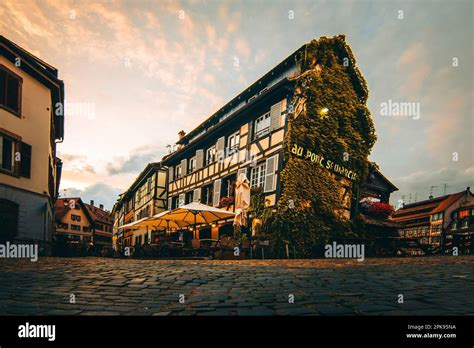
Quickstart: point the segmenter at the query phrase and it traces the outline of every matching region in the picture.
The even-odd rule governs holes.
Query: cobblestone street
[[[0,315],[232,315],[455,315],[474,314],[474,257],[465,256],[453,257],[436,257],[387,259],[368,259],[363,262],[352,260],[259,260],[230,261],[164,260],[137,260],[94,258],[41,258],[35,263],[25,260],[0,260]],[[398,303],[399,294],[403,295],[403,303]],[[288,303],[292,293],[295,303]],[[184,304],[178,300],[184,295]]]

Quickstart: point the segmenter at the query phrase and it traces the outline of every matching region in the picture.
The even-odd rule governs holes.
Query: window
[[[263,115],[257,118],[255,122],[254,138],[257,139],[269,133],[271,117],[270,119],[270,112],[268,112]]]
[[[181,177],[181,166],[179,165],[178,164],[175,168],[175,179],[177,179]]]
[[[91,232],[91,227],[83,226],[83,231],[86,232]]]
[[[228,153],[231,154],[237,151],[239,147],[240,143],[240,136],[239,132],[236,132],[228,137]]]
[[[216,147],[214,145],[206,150],[206,165],[208,165],[214,162],[215,160],[216,151]]]
[[[234,196],[235,190],[236,175],[235,174],[227,177],[222,180],[221,191],[221,197],[230,197]]]
[[[192,202],[193,200],[193,191],[190,191],[185,194],[185,204],[188,204]]]
[[[10,111],[19,116],[21,108],[21,86],[22,82],[21,78],[16,75],[2,66],[0,66],[0,105]]]
[[[212,206],[213,189],[213,185],[211,184],[202,188],[202,192],[201,203]]]
[[[20,176],[28,178],[32,177],[31,176],[31,146],[25,143],[21,142],[20,145]]]
[[[433,214],[431,217],[431,220],[434,221],[439,220],[443,218],[443,213],[435,213],[437,214]]]
[[[462,222],[461,228],[464,229],[468,228],[468,219],[464,219]]]
[[[71,215],[71,220],[76,221],[81,221],[81,216],[76,215],[72,214]]]
[[[80,228],[81,226],[73,224],[71,224],[71,229],[76,231],[80,231]]]
[[[469,210],[463,210],[459,212],[459,218],[463,218],[469,216]]]
[[[178,206],[178,202],[179,198],[178,196],[174,196],[173,198],[172,196],[171,206],[171,210],[174,209],[176,209]]]
[[[0,199],[0,243],[5,243],[6,241],[10,241],[14,239],[17,234],[18,230],[19,216],[19,205],[12,201],[4,199]]]
[[[147,193],[150,193],[152,189],[152,178],[148,178],[147,181]]]
[[[14,173],[15,171],[15,165],[14,161],[15,155],[14,156],[15,146],[15,142],[13,139],[0,135],[0,168],[7,171]]]
[[[264,185],[266,170],[266,163],[263,163],[251,169],[251,188],[259,187],[263,187]]]
[[[195,170],[196,166],[196,157],[194,157],[189,160],[189,173],[191,173]]]
[[[451,229],[452,230],[456,230],[457,228],[457,223],[455,222],[453,222]]]

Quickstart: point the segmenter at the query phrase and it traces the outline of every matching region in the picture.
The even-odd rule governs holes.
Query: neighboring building
[[[451,213],[451,222],[448,226],[445,232],[445,247],[446,251],[451,253],[454,251],[453,247],[457,247],[459,254],[470,254],[474,253],[474,205],[471,200],[470,202],[460,206]]]
[[[391,193],[399,189],[385,177],[380,171],[373,167],[370,170],[367,181],[366,182],[362,189],[361,196],[360,198],[374,198],[378,200],[383,203],[389,203]]]
[[[112,247],[113,220],[113,216],[110,212],[105,210],[103,205],[99,203],[99,207],[94,206],[94,201],[90,200],[90,204],[85,204],[86,208],[94,223],[93,226],[93,236],[92,241],[93,245],[96,250],[104,249],[108,249]]]
[[[117,250],[125,246],[141,245],[146,243],[150,243],[152,236],[150,231],[144,230],[124,229],[118,229],[121,226],[143,218],[152,216],[166,210],[166,206],[167,192],[166,188],[167,176],[167,171],[161,167],[161,163],[149,163],[126,192],[122,193],[113,208],[114,222],[114,240],[117,244],[113,247]]]
[[[441,245],[443,237],[443,233],[445,233],[452,222],[454,212],[461,208],[474,204],[474,199],[469,187],[465,191],[404,205],[404,207],[396,211],[392,217],[393,221],[400,223],[403,227],[401,231],[401,237],[408,238],[416,238],[425,251],[418,251],[419,255],[427,250],[437,250]],[[463,222],[458,217],[457,221]]]
[[[66,235],[69,243],[88,243],[94,246],[96,250],[112,247],[112,240],[113,218],[111,214],[103,208],[103,204],[98,207],[94,206],[94,201],[91,201],[90,204],[86,204],[79,198],[62,198],[57,200],[56,205],[56,235]]]
[[[56,227],[55,236],[64,235],[69,243],[92,243],[93,232],[94,228],[94,221],[88,209],[81,199],[76,197],[77,198],[62,198],[57,200],[55,205],[56,209]]]
[[[55,109],[64,102],[64,84],[58,77],[58,70],[23,49],[0,35],[0,227],[0,242],[11,241],[26,243],[39,243],[41,252],[50,253],[54,227],[54,203],[57,197],[61,173],[62,161],[56,157],[56,143],[64,141],[64,120],[61,108]]]

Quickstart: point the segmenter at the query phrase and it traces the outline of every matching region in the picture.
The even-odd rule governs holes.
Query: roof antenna
[[[434,198],[433,193],[433,189],[439,186],[436,185],[432,185],[434,186],[430,186],[430,194],[429,199],[433,199]]]
[[[443,187],[443,196],[445,196],[447,191],[447,188],[448,184],[446,183],[442,183]]]

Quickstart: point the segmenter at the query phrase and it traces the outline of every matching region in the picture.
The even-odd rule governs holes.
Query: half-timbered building
[[[150,241],[151,237],[151,231],[127,229],[121,230],[120,226],[160,213],[166,209],[167,189],[166,185],[167,175],[166,170],[162,168],[161,163],[149,163],[146,167],[140,174],[128,190],[121,194],[113,209],[114,219],[114,243],[120,247],[127,246],[141,245]]]

